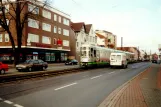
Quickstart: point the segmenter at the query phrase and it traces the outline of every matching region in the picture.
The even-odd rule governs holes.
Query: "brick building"
[[[34,8],[33,14],[35,15],[42,16],[34,19],[28,17],[28,23],[26,23],[23,31],[22,44],[23,52],[20,56],[23,61],[27,59],[41,59],[50,63],[51,62],[63,62],[67,59],[68,55],[68,53],[70,50],[70,40],[69,38],[70,34],[74,34],[69,32],[71,31],[70,24],[70,15],[67,14],[57,9],[50,6],[45,6],[44,8],[40,7],[41,3],[41,1],[35,9],[35,6],[30,2],[28,2],[25,6],[23,10],[23,12],[27,12],[33,10]],[[4,32],[0,34],[0,59],[1,61],[12,62],[13,60],[11,45],[8,34]],[[15,24],[11,20],[10,25],[11,31],[14,37],[15,32]],[[13,7],[9,5],[8,5],[9,10]],[[16,37],[13,38],[16,44]]]
[[[135,47],[117,47],[118,50],[126,51],[134,53],[134,59],[135,61],[140,60],[140,51]]]

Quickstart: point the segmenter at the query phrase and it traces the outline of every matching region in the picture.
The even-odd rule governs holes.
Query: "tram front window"
[[[86,51],[82,51],[82,56],[86,56]]]

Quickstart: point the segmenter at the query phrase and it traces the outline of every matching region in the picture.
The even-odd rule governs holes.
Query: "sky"
[[[123,37],[123,46],[128,46],[139,47],[139,49],[144,50],[148,53],[151,51],[152,53],[157,52],[158,54],[158,44],[161,44],[161,0],[52,0],[52,5],[57,8],[71,15],[71,21],[76,22],[84,22],[87,24],[93,24],[94,29],[105,30],[111,32],[117,36],[117,47],[121,46],[121,37]]]

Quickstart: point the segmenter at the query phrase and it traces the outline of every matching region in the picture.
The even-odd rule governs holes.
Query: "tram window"
[[[96,57],[96,50],[94,50],[94,57]]]
[[[91,48],[91,53],[93,50],[93,48]]]
[[[83,47],[83,50],[86,50],[86,47]]]
[[[86,51],[83,51],[82,54],[82,56],[86,56]]]
[[[80,50],[82,50],[82,47],[80,47]]]

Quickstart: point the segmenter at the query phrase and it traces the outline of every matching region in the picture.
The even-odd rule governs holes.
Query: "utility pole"
[[[123,48],[123,37],[121,37],[121,51]]]
[[[138,62],[139,60],[139,45],[138,47]]]

